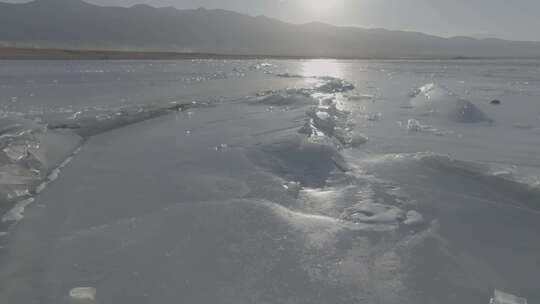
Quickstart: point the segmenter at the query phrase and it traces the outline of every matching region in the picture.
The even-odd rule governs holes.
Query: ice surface
[[[513,127],[519,129],[533,129],[534,127],[533,125],[525,123],[517,123],[513,124]]]
[[[103,303],[349,303],[479,303],[488,299],[493,286],[504,286],[538,302],[537,261],[540,245],[538,169],[540,150],[537,102],[540,91],[537,85],[521,85],[525,81],[536,84],[540,63],[467,61],[405,62],[326,61],[322,70],[318,61],[247,61],[90,63],[74,62],[65,65],[75,71],[106,71],[84,73],[87,78],[67,77],[58,63],[1,63],[0,74],[7,83],[0,95],[19,96],[17,103],[1,107],[0,115],[13,121],[0,121],[1,192],[17,207],[8,213],[12,219],[21,219],[23,207],[27,216],[11,230],[0,260],[0,303],[65,303],[73,286],[95,286]],[[436,84],[418,89],[412,98],[407,95],[411,88],[428,81]],[[482,116],[493,117],[493,124],[465,124],[461,122],[483,121]],[[70,152],[85,139],[84,150],[73,159]],[[460,96],[466,97],[483,115],[466,107]],[[515,122],[532,125],[532,130],[515,129]],[[497,77],[483,77],[491,69],[502,69]],[[488,105],[495,98],[505,99],[499,107]],[[23,96],[26,89],[36,94],[33,100]],[[448,130],[447,136],[424,136]],[[420,105],[403,107],[411,98]],[[32,86],[25,86],[24,78],[35,81]],[[407,132],[408,125],[420,132]],[[32,74],[37,67],[42,76]]]

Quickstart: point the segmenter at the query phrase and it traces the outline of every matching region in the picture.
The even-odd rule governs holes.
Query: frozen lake
[[[539,302],[538,278],[540,270],[540,61],[526,60],[404,61],[348,61],[326,60],[298,61],[194,61],[0,61],[0,303],[70,303],[70,291],[81,286],[96,290],[94,303],[487,303],[495,288],[525,297],[532,303]]]

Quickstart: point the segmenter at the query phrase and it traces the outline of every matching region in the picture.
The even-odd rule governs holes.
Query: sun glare
[[[303,0],[306,6],[315,11],[321,13],[323,13],[330,10],[334,8],[339,4],[340,0]]]

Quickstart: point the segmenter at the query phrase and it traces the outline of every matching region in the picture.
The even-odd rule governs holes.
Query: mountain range
[[[204,9],[180,10],[172,7],[156,8],[145,5],[136,5],[130,8],[97,6],[78,0],[36,0],[28,3],[18,4],[0,3],[0,44],[6,46],[50,48],[182,52],[247,55],[357,58],[427,58],[488,57],[540,58],[540,42],[525,42],[496,39],[478,39],[467,37],[444,38],[421,33],[352,27],[343,27],[320,23],[292,24],[262,16],[255,17],[229,11]]]

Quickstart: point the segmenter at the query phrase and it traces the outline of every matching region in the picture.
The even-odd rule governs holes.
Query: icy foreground
[[[408,90],[413,84],[390,90],[386,72],[371,72],[370,79],[374,79],[386,97],[354,77],[321,77],[328,75],[268,76],[268,81],[301,81],[300,85],[273,86],[272,90],[255,90],[250,96],[215,102],[181,102],[160,106],[129,106],[120,111],[74,111],[66,121],[55,117],[39,122],[31,116],[9,123],[10,140],[5,142],[4,163],[15,164],[41,175],[11,183],[29,191],[17,192],[8,186],[4,193],[22,193],[10,200],[20,202],[31,199],[24,212],[15,206],[4,225],[19,220],[2,239],[0,255],[0,303],[158,303],[487,303],[495,288],[527,297],[530,303],[538,302],[537,278],[540,249],[540,193],[535,180],[517,170],[537,162],[537,154],[521,153],[523,146],[504,146],[492,139],[517,133],[534,150],[536,129],[517,130],[498,112],[469,101],[488,120],[466,121],[443,100],[463,103],[443,85],[430,92],[438,111],[419,111],[414,97]],[[49,141],[63,151],[43,150]],[[25,175],[4,171],[11,181]],[[44,138],[42,134],[63,139],[62,144]],[[508,159],[520,164],[521,168],[504,165]],[[37,151],[47,151],[48,158],[37,158]],[[413,87],[425,88],[424,78]],[[32,132],[15,133],[21,127]],[[53,179],[43,190],[38,186]]]

